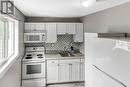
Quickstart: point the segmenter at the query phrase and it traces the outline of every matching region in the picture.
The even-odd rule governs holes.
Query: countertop
[[[45,56],[47,60],[51,60],[55,59],[56,61],[56,59],[60,60],[65,59],[84,59],[84,55],[82,53],[78,53],[74,55],[76,56],[64,57],[63,57],[58,53],[48,53],[46,54],[45,55]]]

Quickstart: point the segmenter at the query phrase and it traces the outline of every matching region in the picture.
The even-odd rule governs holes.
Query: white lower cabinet
[[[70,64],[70,81],[80,81],[80,62],[78,63],[74,63]]]
[[[81,81],[85,81],[85,62],[81,62],[80,65],[80,79]]]
[[[50,83],[56,83],[67,82],[80,81],[84,81],[85,72],[84,69],[84,63],[81,62],[80,59],[66,59],[64,60],[48,60],[47,63],[47,81],[48,85]]]
[[[63,64],[59,64],[58,69],[59,69],[58,76],[58,82],[68,82],[69,80],[69,64],[65,63]]]
[[[48,60],[47,63],[47,83],[54,83],[58,82],[58,60]]]

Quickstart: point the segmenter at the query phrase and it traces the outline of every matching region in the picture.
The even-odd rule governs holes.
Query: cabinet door
[[[75,28],[75,23],[67,23],[66,26],[66,33],[69,34],[75,34],[76,33]]]
[[[79,81],[80,79],[80,62],[78,63],[74,63],[70,64],[70,81]]]
[[[51,60],[47,61],[47,83],[53,83],[58,82],[58,60]]]
[[[85,81],[85,64],[86,63],[82,62],[80,64],[80,79],[81,81]]]
[[[59,82],[68,82],[69,80],[69,64],[65,64],[67,63],[63,64],[59,64],[59,77],[58,75]]]
[[[77,23],[76,26],[76,34],[74,36],[74,42],[83,42],[83,35],[84,37],[83,30],[83,24],[81,23]]]
[[[43,23],[35,23],[35,29],[38,30],[45,30],[45,24]]]
[[[66,23],[57,23],[57,34],[66,34]]]
[[[46,25],[47,35],[47,39],[46,43],[56,43],[57,39],[57,32],[56,27],[56,23],[47,23]]]
[[[34,24],[35,25],[34,23],[33,23],[25,23],[25,30],[35,30]]]

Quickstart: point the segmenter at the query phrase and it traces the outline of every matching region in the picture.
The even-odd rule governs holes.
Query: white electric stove
[[[25,62],[38,61],[45,61],[45,51],[44,47],[27,47],[25,51],[26,51],[25,55],[22,61]]]
[[[27,47],[25,51],[26,51],[25,55],[22,61],[22,86],[25,87],[42,87],[46,85],[46,75],[45,73],[46,69],[45,65],[46,65],[45,55],[45,51],[44,47]]]

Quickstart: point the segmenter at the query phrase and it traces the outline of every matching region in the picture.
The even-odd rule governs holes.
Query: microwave
[[[24,33],[24,43],[41,43],[46,41],[46,34],[44,33]]]

